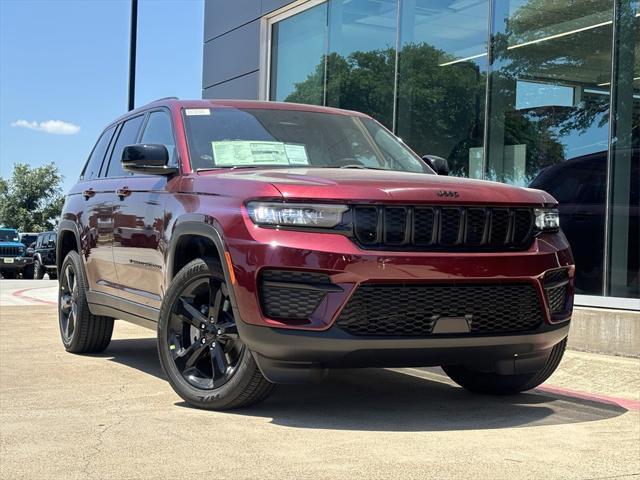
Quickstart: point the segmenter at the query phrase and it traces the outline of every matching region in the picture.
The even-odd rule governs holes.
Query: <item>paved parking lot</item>
[[[0,285],[0,475],[7,479],[36,478],[56,479],[221,478],[299,479],[456,478],[495,479],[508,478],[613,479],[640,478],[640,360],[572,352],[568,352],[558,372],[540,390],[507,398],[477,397],[453,385],[436,369],[371,370],[335,372],[322,384],[302,387],[282,386],[265,402],[256,407],[225,413],[201,411],[187,407],[162,378],[152,331],[118,322],[111,346],[101,355],[81,356],[64,353],[57,331],[55,301],[57,281],[2,281]]]

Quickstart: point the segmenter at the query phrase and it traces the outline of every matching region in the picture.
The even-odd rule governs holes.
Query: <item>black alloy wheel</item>
[[[67,264],[60,282],[60,316],[59,314],[60,329],[64,342],[68,344],[72,340],[76,322],[78,315],[78,280],[75,272],[71,264]]]
[[[212,277],[200,277],[186,284],[172,310],[167,331],[166,341],[177,370],[190,385],[200,390],[212,390],[222,386],[234,375],[244,352],[244,346],[239,338],[226,284]]]

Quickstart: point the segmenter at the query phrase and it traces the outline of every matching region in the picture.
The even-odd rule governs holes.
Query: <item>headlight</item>
[[[543,231],[554,231],[558,230],[560,226],[559,213],[557,208],[547,208],[545,209],[534,209],[535,219],[535,224],[538,230]]]
[[[305,204],[265,202],[252,202],[247,205],[249,215],[253,222],[259,225],[282,226],[302,226],[322,228],[331,228],[341,223],[343,213],[349,209],[344,205],[322,204]]]

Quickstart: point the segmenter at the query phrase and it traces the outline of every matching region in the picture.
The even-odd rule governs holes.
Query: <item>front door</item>
[[[134,175],[121,178],[116,194],[117,198],[114,208],[114,228],[113,232],[114,260],[119,281],[122,291],[120,295],[124,298],[155,308],[159,308],[163,296],[164,262],[162,243],[165,224],[165,204],[168,179],[162,176],[152,176]],[[175,165],[175,144],[170,114],[164,109],[149,112],[139,142],[147,144],[164,144],[170,155],[170,163]]]

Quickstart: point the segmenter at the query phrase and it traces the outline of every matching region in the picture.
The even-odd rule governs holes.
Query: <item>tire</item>
[[[6,272],[2,272],[2,277],[5,279],[15,279],[16,277],[16,273],[13,271],[4,271]]]
[[[45,272],[46,274],[45,269],[44,267],[38,258],[36,258],[34,262],[34,271],[33,278],[38,280],[43,279]]]
[[[33,263],[24,267],[22,271],[22,278],[25,279],[33,279],[34,277],[34,265]]]
[[[567,342],[566,338],[554,346],[543,368],[537,372],[513,375],[505,375],[476,371],[460,365],[451,365],[442,367],[445,372],[455,383],[468,390],[475,393],[497,395],[512,395],[535,388],[548,379],[558,367],[565,351]]]
[[[66,257],[61,268],[62,275],[60,281],[58,307],[60,332],[63,345],[68,352],[75,353],[98,353],[104,351],[110,343],[113,330],[114,319],[108,317],[94,315],[90,312],[86,297],[88,287],[80,255],[75,251],[71,251]]]
[[[237,332],[224,275],[220,263],[214,259],[197,259],[184,266],[170,284],[162,304],[158,326],[158,352],[161,365],[174,391],[190,405],[201,409],[224,410],[245,407],[263,401],[275,386],[265,379],[256,364],[251,353],[241,340]]]

